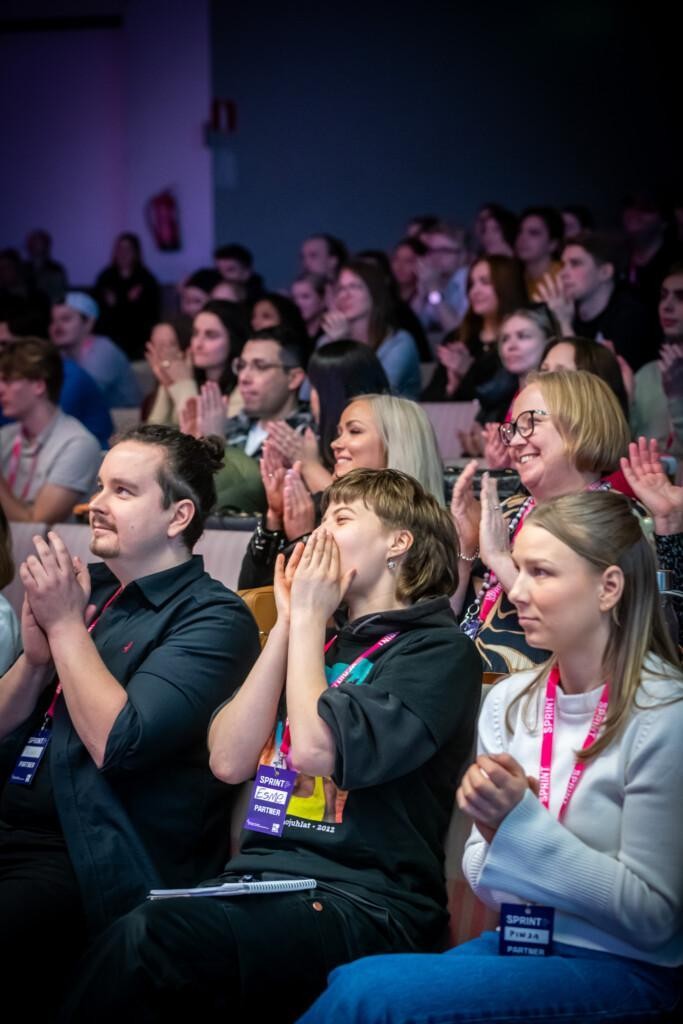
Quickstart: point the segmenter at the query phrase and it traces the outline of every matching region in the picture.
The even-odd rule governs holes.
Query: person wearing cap
[[[100,443],[79,421],[63,412],[58,405],[64,374],[63,364],[58,349],[46,339],[24,338],[0,347],[0,404],[5,415],[15,421],[0,428],[0,504],[9,520],[42,523],[62,522],[70,518],[75,504],[88,499],[92,492],[101,460]]]
[[[63,300],[54,304],[52,308],[50,331],[51,339],[63,354],[67,355],[80,365],[99,384],[109,408],[138,407],[141,400],[139,387],[132,367],[122,350],[108,338],[93,333],[99,314],[98,304],[88,293],[80,291],[71,291],[66,294]]]

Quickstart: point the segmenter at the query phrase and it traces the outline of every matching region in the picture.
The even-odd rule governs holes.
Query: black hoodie
[[[365,616],[343,627],[326,657],[328,681],[336,680],[342,669],[389,632],[399,631],[398,637],[356,667],[349,678],[338,687],[328,689],[319,699],[318,712],[334,734],[337,752],[332,780],[305,778],[304,800],[292,798],[281,838],[244,831],[241,854],[229,863],[230,870],[311,876],[326,885],[386,908],[397,918],[417,945],[433,945],[441,939],[446,917],[446,896],[443,872],[443,844],[453,805],[454,787],[470,758],[480,699],[481,663],[473,644],[456,626],[447,598],[433,598],[403,610]]]

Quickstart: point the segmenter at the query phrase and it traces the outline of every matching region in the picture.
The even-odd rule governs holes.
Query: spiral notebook
[[[261,881],[241,881],[224,883],[220,885],[189,888],[163,889],[152,889],[146,899],[151,900],[167,899],[179,897],[227,897],[247,895],[277,893],[301,890],[311,890],[317,887],[316,879],[302,878],[300,879],[284,879]]]

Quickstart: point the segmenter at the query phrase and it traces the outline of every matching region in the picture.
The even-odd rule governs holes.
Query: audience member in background
[[[332,478],[337,479],[356,469],[397,469],[416,479],[440,504],[444,503],[443,469],[432,426],[424,411],[417,403],[387,395],[357,395],[341,412],[336,437],[330,444],[333,459]],[[312,498],[302,479],[299,462],[289,471],[267,443],[261,463],[262,476],[268,501],[267,515],[259,522],[243,560],[239,582],[240,588],[267,585],[272,582],[276,557],[279,552],[291,547],[291,543],[309,534],[319,522],[319,496]]]
[[[418,277],[418,261],[427,255],[427,247],[419,238],[407,236],[396,245],[391,258],[391,270],[396,283],[399,299],[413,307],[417,299],[419,282]]]
[[[72,359],[61,353],[63,368],[63,382],[58,404],[66,415],[72,416],[81,422],[86,429],[96,437],[102,449],[108,448],[110,439],[114,431],[114,426],[105,398],[93,378]],[[48,325],[49,317],[47,313],[35,312],[30,307],[22,306],[22,310],[4,320],[4,314],[0,308],[0,345],[27,337],[47,338],[49,331]],[[0,410],[0,426],[11,421]]]
[[[303,317],[298,306],[292,299],[278,293],[265,293],[253,304],[250,320],[251,330],[254,332],[275,327],[281,327],[289,333],[295,335],[303,348],[308,346],[309,337]]]
[[[519,228],[515,244],[515,252],[524,265],[526,287],[529,299],[535,301],[542,297],[537,294],[538,284],[548,275],[556,277],[562,267],[558,257],[563,238],[564,227],[562,218],[557,210],[551,207],[540,206],[528,208],[521,214]]]
[[[210,776],[205,736],[213,710],[242,684],[258,653],[257,626],[240,599],[204,572],[202,558],[191,553],[215,499],[212,475],[222,446],[216,438],[202,444],[167,427],[145,425],[128,432],[106,455],[90,506],[91,552],[104,560],[89,569],[71,556],[56,532],[35,540],[35,551],[19,570],[26,594],[22,616],[23,654],[1,681],[2,790],[0,794],[0,943],[5,997],[26,998],[26,982],[39,974],[45,984],[44,1009],[49,1020],[67,971],[86,940],[139,902],[151,887],[188,884],[219,867],[226,856],[232,793]],[[36,735],[41,737],[45,757],[34,757]]]
[[[492,419],[500,421],[515,391],[516,381],[510,377],[505,383],[496,374],[501,365],[497,350],[498,335],[503,318],[526,303],[526,295],[520,266],[517,260],[503,256],[493,256],[477,260],[470,269],[468,280],[469,309],[457,334],[437,348],[438,365],[431,381],[422,394],[422,401],[470,401],[478,397],[482,407],[482,422]],[[485,386],[493,381],[488,391]]]
[[[12,298],[22,300],[28,298],[30,291],[29,284],[24,269],[19,251],[13,247],[0,250],[0,302],[5,303]]]
[[[422,236],[440,222],[440,218],[433,214],[422,214],[411,217],[408,221],[404,233],[406,237],[416,238],[422,242]]]
[[[61,352],[71,358],[95,380],[110,408],[137,407],[141,399],[138,383],[131,365],[121,349],[108,338],[93,333],[99,314],[98,304],[86,292],[69,292],[52,307],[50,337]]]
[[[539,369],[548,342],[559,335],[559,326],[554,316],[545,304],[538,304],[534,307],[517,310],[504,319],[500,331],[498,346],[502,369],[497,372],[515,377],[518,392],[524,388],[529,374]],[[510,468],[510,452],[500,439],[499,422],[492,421],[485,424],[481,437],[482,450],[488,469]],[[465,447],[468,452],[478,454],[476,447],[472,442],[476,439],[469,436]],[[504,419],[508,421],[511,414],[511,404],[506,411]]]
[[[11,534],[9,524],[2,506],[0,504],[0,674],[4,674],[20,654],[22,648],[20,636],[19,624],[13,608],[1,592],[14,579],[15,569],[12,554]]]
[[[153,326],[159,320],[160,306],[160,291],[158,281],[143,264],[140,242],[138,236],[128,231],[118,236],[114,245],[111,264],[98,275],[94,289],[100,308],[100,316],[97,326],[99,332],[115,341],[126,353],[131,360],[142,358],[146,341]]]
[[[631,409],[631,426],[635,437],[642,435],[657,439],[662,450],[669,451],[680,458],[683,454],[683,262],[672,266],[662,282],[659,306],[659,319],[664,340],[659,353],[659,359],[646,363],[636,372],[634,394]]]
[[[227,445],[242,449],[248,456],[260,457],[263,443],[268,437],[270,421],[282,420],[302,434],[311,423],[310,412],[299,402],[298,393],[305,376],[306,355],[298,335],[293,335],[283,327],[275,327],[250,334],[240,356],[233,361],[232,368],[237,377],[239,392],[244,403],[240,413],[230,418],[225,427]],[[210,410],[203,408],[203,395],[198,402],[199,415],[208,417]],[[215,432],[207,428],[207,433]]]
[[[399,293],[396,280],[393,274],[390,259],[383,250],[365,249],[355,254],[354,259],[372,264],[382,273],[386,287],[389,293],[389,301],[392,312],[392,318],[398,331],[404,331],[411,335],[416,345],[421,362],[432,362],[433,356],[430,345],[422,323],[410,304],[402,300]]]
[[[47,340],[28,338],[0,346],[0,405],[6,415],[16,421],[0,428],[0,504],[9,520],[54,523],[70,519],[74,505],[90,497],[101,459],[101,450],[97,439],[85,429],[79,421],[65,414],[58,405],[63,378],[63,365],[58,350]]]
[[[565,241],[574,238],[580,234],[588,234],[595,230],[595,223],[594,218],[589,208],[585,206],[572,204],[565,206],[561,209],[561,214],[564,226],[564,237]]]
[[[654,310],[659,300],[659,292],[662,279],[672,264],[683,259],[683,248],[668,223],[668,212],[654,196],[641,193],[626,197],[622,205],[622,225],[629,244],[629,260],[626,276],[629,283],[648,310]]]
[[[683,726],[683,685],[679,657],[668,636],[659,605],[653,552],[624,498],[614,494],[586,493],[557,498],[533,511],[517,538],[513,554],[520,573],[511,592],[529,644],[552,651],[552,658],[539,670],[517,674],[498,683],[487,697],[479,720],[477,760],[463,776],[457,804],[474,822],[463,860],[463,871],[475,894],[493,909],[514,901],[523,917],[525,905],[555,908],[551,956],[500,955],[500,934],[488,932],[439,956],[376,956],[334,971],[327,991],[299,1024],[381,1024],[412,1021],[562,1021],[573,1024],[674,1019],[680,1000],[683,831],[675,811],[683,784],[680,737]]]
[[[245,247],[236,243],[232,243],[215,249],[214,254],[215,265],[223,280],[240,289],[240,293],[236,301],[254,302],[263,291],[263,281],[260,275],[253,271],[253,254]]]
[[[501,438],[511,449],[513,465],[525,490],[498,503],[495,479],[483,479],[481,506],[474,497],[472,483],[477,462],[468,464],[453,488],[451,507],[460,543],[459,590],[453,602],[454,610],[466,609],[460,627],[475,639],[485,671],[507,672],[530,667],[544,659],[543,652],[529,646],[508,595],[519,573],[509,550],[525,518],[537,502],[587,490],[609,490],[613,486],[607,477],[621,466],[630,487],[644,507],[632,504],[641,515],[652,515],[660,565],[680,572],[683,567],[683,490],[670,485],[661,467],[648,450],[629,445],[629,427],[610,388],[600,379],[585,371],[560,372],[531,375],[526,387],[515,398],[511,421],[500,426]],[[623,457],[630,451],[630,465]]]
[[[418,286],[413,305],[434,345],[440,341],[446,332],[459,326],[468,308],[467,284],[468,268],[468,250],[465,228],[441,222],[420,236],[427,250],[425,256],[418,261]]]
[[[244,289],[240,286],[231,282],[221,280],[211,289],[210,298],[214,299],[242,304],[244,300]]]
[[[197,270],[182,281],[179,287],[180,295],[180,312],[185,315],[194,318],[211,297],[213,289],[224,280],[216,269],[207,268]]]
[[[292,299],[296,304],[302,316],[311,347],[314,347],[316,343],[323,334],[322,319],[327,307],[327,280],[323,276],[305,272],[297,276],[290,289]]]
[[[331,285],[336,279],[341,266],[346,260],[348,255],[346,247],[342,241],[330,234],[316,234],[306,238],[302,244],[300,254],[301,268],[303,272],[324,276]]]
[[[481,232],[481,255],[502,255],[510,257],[515,256],[515,241],[517,237],[519,226],[518,218],[513,212],[498,204],[489,204]]]
[[[545,372],[585,370],[601,378],[612,390],[627,421],[629,417],[629,400],[619,362],[611,349],[607,346],[589,339],[572,336],[557,338],[548,342],[542,356],[539,368],[541,372]]]
[[[557,279],[548,278],[538,285],[537,293],[553,310],[565,335],[577,335],[611,343],[617,355],[623,357],[634,371],[656,356],[658,332],[650,314],[629,289],[618,284],[622,260],[620,245],[608,236],[592,233],[576,236],[562,248],[562,269]]]
[[[344,339],[359,341],[370,346],[382,364],[394,392],[402,397],[415,398],[419,396],[421,382],[419,356],[415,341],[409,333],[398,328],[390,292],[382,271],[377,267],[363,260],[355,259],[342,266],[337,282],[334,306],[325,316],[323,322],[325,334],[318,344]]]
[[[171,324],[157,325],[147,346],[146,355],[147,361],[158,382],[154,403],[147,415],[148,422],[178,425],[184,408],[188,402],[193,402],[206,386],[223,411],[223,419],[236,414],[242,406],[236,386],[236,377],[232,369],[232,362],[240,354],[248,332],[243,306],[225,301],[209,300],[193,320],[190,344],[186,351],[182,352],[179,345],[174,349],[169,330]],[[207,432],[223,436],[224,430],[217,428]],[[161,337],[155,335],[161,325],[165,328]]]
[[[275,589],[278,616],[260,658],[241,689],[214,717],[209,734],[212,770],[222,781],[237,783],[289,766],[292,791],[280,835],[252,820],[255,810],[248,809],[239,854],[227,863],[220,882],[249,876],[285,879],[306,876],[317,879],[317,889],[236,899],[181,899],[146,902],[115,924],[92,947],[62,1013],[69,1022],[186,1019],[253,1019],[256,1004],[262,1017],[290,1024],[323,989],[330,968],[364,954],[432,949],[440,943],[447,918],[443,868],[443,844],[452,807],[454,782],[469,755],[480,698],[480,668],[470,642],[456,628],[446,598],[454,584],[455,538],[446,513],[415,481],[400,472],[359,470],[334,483],[325,496],[323,525],[289,560],[279,558]],[[327,621],[344,602],[346,622],[328,637]],[[277,954],[263,958],[271,936],[278,936]]]
[[[49,233],[42,229],[37,229],[30,232],[26,239],[25,247],[28,255],[28,259],[25,264],[25,272],[33,290],[39,291],[47,296],[51,304],[60,300],[68,290],[67,274],[63,266],[51,258],[52,239]]]

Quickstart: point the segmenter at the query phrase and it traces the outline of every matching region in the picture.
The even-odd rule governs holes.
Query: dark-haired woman
[[[101,310],[97,325],[98,332],[113,339],[126,353],[131,360],[142,359],[145,344],[152,328],[159,318],[160,302],[160,291],[158,281],[143,264],[140,242],[138,236],[128,231],[118,236],[114,244],[111,264],[100,273],[95,282],[94,291]]]
[[[156,398],[148,416],[148,422],[176,425],[180,422],[181,413],[189,399],[196,398],[205,383],[211,381],[217,385],[224,400],[226,417],[239,413],[242,403],[236,386],[236,378],[231,367],[232,360],[239,355],[247,336],[247,326],[242,305],[224,300],[210,300],[194,318],[190,343],[186,352],[167,350],[153,341],[147,345],[147,360],[158,381]]]
[[[414,338],[406,331],[397,327],[391,293],[382,271],[376,266],[362,259],[356,259],[344,265],[340,272],[336,287],[335,308],[327,313],[323,321],[325,333],[318,346],[344,338],[351,339],[369,345],[381,363],[389,380],[393,393],[401,397],[418,399],[421,383],[419,355]]]
[[[431,402],[479,400],[482,408],[481,421],[502,420],[516,389],[516,379],[511,375],[504,376],[499,373],[501,365],[496,344],[503,318],[525,304],[526,299],[520,264],[515,260],[505,256],[491,256],[476,261],[470,269],[468,280],[469,309],[457,333],[437,349],[438,366],[430,383],[422,394],[422,400]]]

